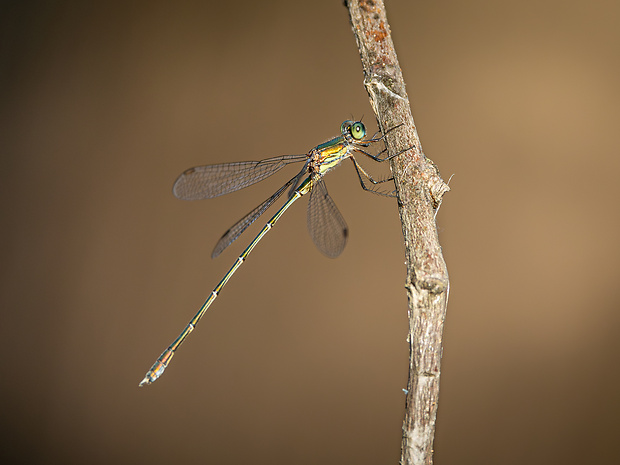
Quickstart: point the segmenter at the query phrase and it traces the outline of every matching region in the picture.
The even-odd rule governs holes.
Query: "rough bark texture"
[[[443,196],[450,189],[440,177],[437,167],[424,155],[414,122],[400,67],[396,55],[382,0],[351,0],[346,2],[361,58],[365,85],[380,128],[384,131],[401,124],[398,128],[388,133],[386,143],[390,154],[406,151],[390,161],[395,181],[406,251],[407,278],[406,283],[409,301],[409,318],[410,324],[408,340],[410,348],[409,374],[402,442],[401,464],[431,464],[438,400],[443,326],[448,299],[449,283],[447,270],[438,240],[435,217]]]

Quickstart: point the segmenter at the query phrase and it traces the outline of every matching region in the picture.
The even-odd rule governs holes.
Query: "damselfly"
[[[161,376],[179,347],[192,331],[232,276],[258,243],[292,204],[304,195],[310,193],[307,218],[310,235],[321,252],[330,257],[337,257],[344,249],[348,232],[347,225],[328,193],[323,180],[324,175],[347,158],[352,161],[363,189],[393,198],[394,191],[384,192],[377,189],[377,185],[394,179],[374,180],[362,167],[355,158],[354,153],[362,154],[378,162],[383,162],[397,155],[383,156],[385,149],[374,155],[366,150],[373,144],[382,141],[384,136],[365,139],[366,131],[362,121],[347,121],[342,122],[340,135],[317,146],[304,155],[288,155],[266,159],[261,161],[237,162],[196,167],[187,170],[179,176],[174,185],[173,192],[177,198],[187,200],[207,199],[230,193],[249,186],[267,178],[291,163],[305,162],[301,171],[266,200],[251,211],[229,229],[220,239],[213,250],[212,257],[216,257],[235,240],[288,189],[288,199],[267,223],[238,258],[182,332],[155,362],[141,382],[140,386],[151,384]]]

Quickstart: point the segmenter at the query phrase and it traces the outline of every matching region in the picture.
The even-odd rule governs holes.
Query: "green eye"
[[[353,138],[357,140],[359,140],[363,139],[366,134],[366,131],[364,126],[363,123],[359,122],[355,122],[350,128],[350,132]]]

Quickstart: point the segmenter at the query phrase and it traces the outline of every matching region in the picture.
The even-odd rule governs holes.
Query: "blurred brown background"
[[[291,209],[240,270],[159,382],[141,390],[137,385],[153,361],[176,336],[263,222],[263,218],[215,262],[209,258],[214,243],[231,224],[280,186],[294,170],[239,193],[205,202],[181,202],[170,194],[175,176],[190,166],[303,152],[337,133],[342,119],[364,117],[371,131],[376,130],[347,13],[339,0],[314,2],[122,2],[2,2],[0,75],[2,250],[1,331],[2,463],[123,464],[148,463],[373,464],[398,462],[407,370],[407,313],[402,238],[395,201],[363,193],[349,163],[327,177],[327,186],[351,228],[347,250],[335,261],[317,252],[305,229],[305,199]],[[441,2],[390,0],[387,11],[424,150],[452,183],[438,216],[440,236],[451,278],[435,452],[436,464],[548,464],[618,463],[620,254],[618,124],[620,120],[620,5],[610,1]]]

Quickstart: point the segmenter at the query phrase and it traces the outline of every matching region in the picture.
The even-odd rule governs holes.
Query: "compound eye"
[[[360,140],[364,138],[366,134],[365,126],[360,122],[356,122],[350,126],[350,132],[353,138],[357,140]]]

